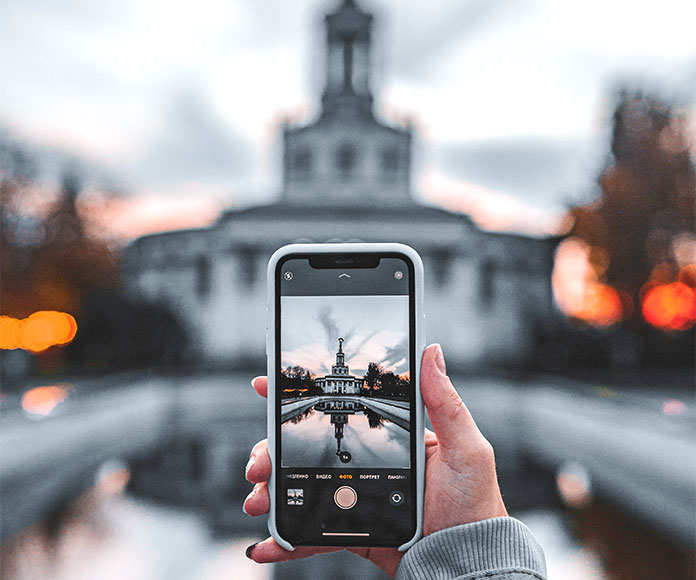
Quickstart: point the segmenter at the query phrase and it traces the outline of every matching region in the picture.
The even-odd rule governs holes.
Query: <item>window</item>
[[[399,169],[400,165],[400,159],[399,150],[395,147],[386,147],[382,152],[381,160],[383,173],[392,178]]]
[[[494,283],[495,269],[494,265],[490,260],[486,259],[481,264],[479,277],[479,298],[481,305],[487,308],[491,306],[495,298],[495,287]]]
[[[208,258],[204,256],[199,256],[196,261],[196,294],[200,300],[204,300],[209,296],[211,289],[211,267]]]
[[[243,282],[248,287],[252,287],[256,281],[257,273],[257,254],[252,247],[241,247],[238,254],[239,260],[239,272],[235,272],[235,276],[239,276]]]
[[[349,178],[354,170],[356,162],[356,155],[354,147],[349,144],[343,144],[338,150],[336,160],[336,164],[342,177],[345,178]]]
[[[293,161],[293,167],[296,172],[305,174],[311,172],[312,160],[312,156],[311,151],[308,147],[304,146],[295,150]]]
[[[450,251],[445,249],[441,249],[433,252],[431,256],[432,269],[436,283],[440,286],[445,286],[449,280],[450,276],[450,272],[453,265],[453,257]]]

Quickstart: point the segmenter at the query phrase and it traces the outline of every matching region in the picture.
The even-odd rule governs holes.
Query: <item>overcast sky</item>
[[[73,155],[100,169],[132,196],[194,196],[240,206],[271,201],[279,194],[278,120],[288,112],[293,118],[311,118],[323,80],[323,37],[319,28],[323,12],[335,6],[338,0],[199,0],[195,3],[158,0],[4,0],[0,5],[0,129],[43,150],[47,159]],[[655,90],[692,108],[696,78],[696,1],[666,0],[657,3],[628,0],[437,0],[363,0],[361,5],[375,13],[374,74],[378,113],[387,119],[414,117],[418,131],[414,188],[420,198],[470,211],[529,211],[543,221],[543,212],[586,198],[607,150],[607,119],[613,94],[621,84]]]
[[[384,369],[399,374],[408,372],[408,296],[283,296],[281,307],[281,363],[283,367],[300,365],[315,375],[322,376],[329,373],[335,361],[339,337],[344,339],[345,362],[354,376],[364,376],[370,362],[381,364]]]

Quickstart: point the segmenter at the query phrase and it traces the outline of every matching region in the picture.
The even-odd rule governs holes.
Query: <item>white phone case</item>
[[[288,550],[294,550],[295,546],[280,536],[276,524],[276,497],[275,482],[277,465],[275,454],[276,440],[275,417],[276,388],[275,381],[276,350],[275,337],[275,306],[276,302],[275,285],[275,270],[280,259],[290,254],[367,253],[400,253],[410,258],[414,267],[415,317],[415,346],[416,360],[415,386],[416,432],[421,434],[416,440],[416,532],[410,540],[398,547],[398,551],[406,551],[422,536],[425,467],[423,405],[420,387],[421,358],[425,345],[425,315],[423,309],[423,297],[424,287],[422,262],[417,252],[407,245],[396,243],[327,243],[325,244],[291,244],[278,249],[270,258],[267,271],[268,285],[266,341],[268,386],[267,411],[268,450],[272,466],[272,471],[269,484],[270,507],[268,521],[269,532],[279,545]]]

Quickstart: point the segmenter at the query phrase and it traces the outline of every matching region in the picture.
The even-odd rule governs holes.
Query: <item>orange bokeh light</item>
[[[41,352],[52,346],[67,344],[73,340],[77,331],[77,325],[74,317],[69,314],[55,311],[39,311],[22,320],[6,316],[0,317],[0,349],[15,349],[19,348],[33,352]]]
[[[0,316],[0,348],[5,349],[13,349],[20,348],[21,344],[20,338],[22,325],[20,320],[7,316]]]
[[[645,320],[652,325],[663,330],[687,330],[696,324],[696,290],[681,282],[674,282],[669,284],[663,284],[654,286],[647,291],[643,297],[642,310]]]
[[[567,315],[595,326],[609,326],[621,321],[624,317],[629,316],[632,309],[632,303],[629,297],[610,286],[600,282],[601,275],[609,266],[609,257],[603,249],[589,246],[583,241],[572,236],[562,242],[557,249],[552,280],[555,299],[562,311]]]
[[[596,283],[590,286],[586,290],[583,297],[582,308],[577,312],[573,313],[576,317],[596,326],[608,326],[621,321],[623,310],[621,299],[619,294],[613,287],[603,284]]]
[[[69,396],[69,390],[66,386],[54,385],[37,387],[29,390],[23,395],[21,404],[24,411],[33,415],[45,416],[49,414],[61,403]]]

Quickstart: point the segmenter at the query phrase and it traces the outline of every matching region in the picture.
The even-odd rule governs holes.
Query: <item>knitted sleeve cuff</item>
[[[454,527],[436,532],[421,539],[402,558],[396,576],[396,580],[442,580],[485,577],[492,579],[521,578],[546,579],[546,568],[543,550],[528,528],[520,521],[510,517],[500,517]]]

